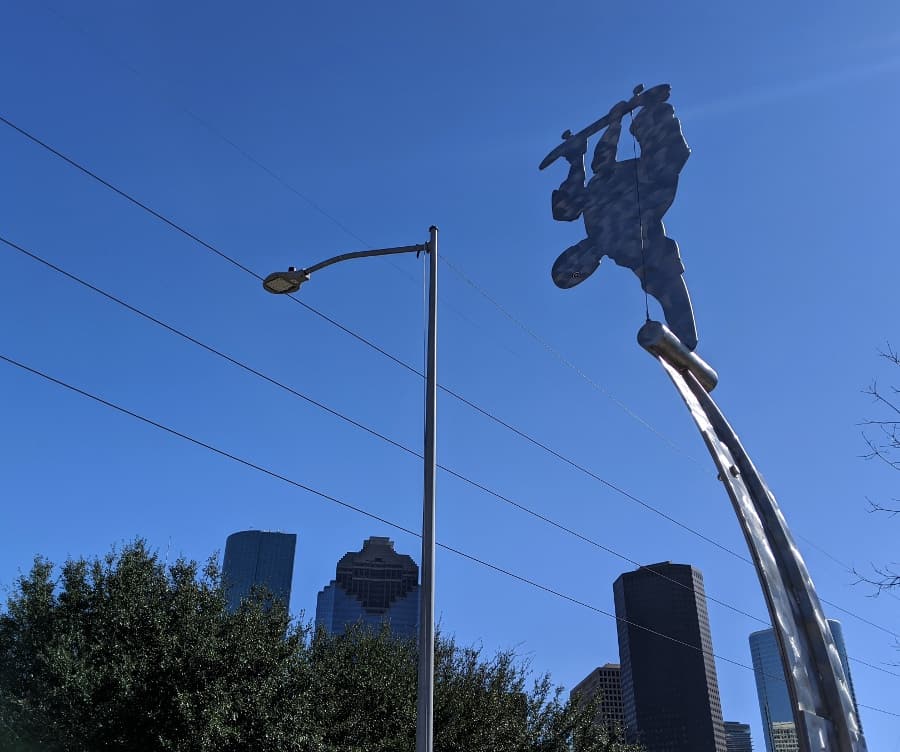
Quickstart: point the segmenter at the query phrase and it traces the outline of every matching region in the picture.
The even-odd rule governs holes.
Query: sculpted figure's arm
[[[584,159],[587,149],[587,139],[583,138],[572,137],[566,143],[567,149],[563,156],[570,164],[569,173],[558,189],[553,191],[551,199],[552,214],[555,219],[561,221],[572,221],[577,219],[581,214],[585,206],[587,198],[587,191],[585,185],[585,174]]]
[[[565,144],[566,150],[562,156],[570,162],[570,169],[567,178],[552,195],[552,211],[555,219],[563,221],[572,221],[580,216],[587,202],[588,190],[585,185],[584,155],[587,149],[587,137],[572,136]],[[604,173],[615,165],[621,129],[621,121],[628,108],[627,103],[623,101],[616,104],[609,113],[610,122],[597,144],[591,163],[591,169],[595,176]]]

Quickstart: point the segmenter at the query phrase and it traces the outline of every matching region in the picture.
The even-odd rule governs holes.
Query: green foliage
[[[305,752],[412,752],[415,747],[416,643],[355,627],[342,635],[312,634],[309,625],[291,624],[285,610],[262,592],[233,615],[226,611],[219,570],[212,559],[202,570],[195,562],[179,561],[167,567],[139,540],[98,560],[67,560],[54,580],[54,566],[39,557],[28,575],[19,578],[0,618],[0,749],[21,752],[95,752],[103,749],[184,752],[277,750]],[[530,683],[530,668],[508,651],[486,659],[478,649],[458,647],[452,639],[438,636],[436,647],[435,748],[440,752],[622,752],[632,749],[591,725],[592,709],[564,703],[545,675]]]

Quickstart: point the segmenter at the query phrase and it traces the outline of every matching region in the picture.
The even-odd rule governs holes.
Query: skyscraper
[[[296,541],[296,534],[250,530],[234,533],[227,538],[222,572],[229,612],[237,611],[241,601],[249,595],[254,586],[264,586],[289,608]]]
[[[317,595],[316,626],[323,626],[330,633],[340,632],[359,621],[377,630],[386,621],[395,637],[415,637],[418,629],[419,601],[418,567],[411,557],[395,553],[393,541],[385,537],[371,537],[364,542],[361,552],[347,552],[337,564],[335,578]]]
[[[621,575],[613,584],[620,656],[626,737],[644,745],[648,752],[727,752],[702,574],[691,565],[663,562]]]
[[[603,666],[596,668],[572,689],[570,693],[570,699],[592,700],[599,693],[601,697],[596,718],[597,724],[624,729],[624,712],[621,687],[621,668],[619,664],[608,663]]]
[[[766,629],[751,634],[749,639],[766,748],[767,752],[776,752],[776,747],[772,729],[775,724],[789,724],[793,727],[793,713],[775,633],[773,629]],[[828,618],[828,623],[832,633],[847,681],[860,727],[859,713],[840,622]],[[789,749],[791,734],[782,725],[777,749]]]
[[[794,723],[792,722],[772,722],[770,730],[770,734],[772,746],[772,752],[797,752],[799,749],[799,744]]]
[[[724,724],[726,739],[726,746],[727,752],[752,752],[752,746],[750,728],[749,724],[729,721],[725,721]]]

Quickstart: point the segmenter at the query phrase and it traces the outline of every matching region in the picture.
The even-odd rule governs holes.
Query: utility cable
[[[699,461],[637,413],[617,398],[602,385],[571,361],[556,348],[538,334],[504,306],[444,254],[438,258],[464,282],[482,296],[515,325],[541,346],[560,363],[571,370],[594,389],[612,402],[630,417],[671,447],[670,448],[699,465]]]
[[[0,360],[47,381],[197,446],[225,458],[314,495],[320,498],[415,537],[421,537],[418,533],[409,528],[356,505],[302,483],[264,466],[210,444],[66,382],[0,353]],[[753,667],[742,662],[726,657],[632,621],[579,599],[450,545],[438,542],[437,546],[457,556],[499,573],[566,601],[671,642],[694,650],[710,657],[754,672]],[[860,707],[900,718],[900,713],[866,705]],[[775,679],[784,677],[770,676]]]
[[[191,335],[64,269],[0,235],[1,243],[147,320],[237,367],[286,392],[420,460],[424,459],[421,453],[360,422],[239,360],[205,343]],[[644,566],[639,562],[621,553],[474,480],[451,468],[438,463],[437,467],[449,475],[511,506],[562,531],[639,568]],[[771,626],[770,622],[707,594],[707,599],[767,626]],[[660,573],[655,574],[682,587],[687,586]]]
[[[267,165],[204,118],[171,96],[160,96],[174,108],[182,112],[232,149],[251,164],[266,174],[353,239],[371,249],[372,245],[334,215],[327,211],[304,192],[300,190],[278,172]],[[146,86],[151,78],[129,63],[97,39],[78,23],[50,6],[45,6],[49,12],[68,25],[112,60],[126,69]],[[601,386],[576,369],[578,373],[631,417],[635,419],[664,441],[670,444],[675,451],[684,454],[684,450],[661,433]],[[386,260],[389,264],[406,277],[412,279],[408,273],[392,261]],[[461,319],[468,321],[467,317],[452,306],[448,306]],[[157,79],[156,83],[164,88],[169,88],[164,81]],[[499,306],[494,300],[493,304]]]
[[[229,263],[260,281],[264,278],[237,260],[137,199],[17,125],[0,115],[1,122],[135,205]],[[439,389],[505,428],[511,430],[534,445],[544,450],[620,494],[714,546],[750,564],[750,559],[700,533],[648,503],[629,493],[552,449],[448,388],[438,385]],[[424,374],[408,363],[385,350],[366,338],[293,295],[288,294],[288,298],[308,311],[420,378],[424,378]]]
[[[643,277],[641,279],[642,287],[644,292],[646,321],[650,321],[649,302],[649,295],[646,288],[646,276],[647,272],[646,265],[643,221],[641,205],[638,168],[637,145],[636,138],[633,131],[634,117],[633,109],[630,113],[631,122],[631,126],[630,130],[632,138],[633,155],[635,186],[637,209],[637,214],[640,237],[640,247],[642,270]]]
[[[845,572],[854,576],[859,580],[859,575],[852,567],[830,553],[809,538],[801,534],[797,534],[797,537],[801,539],[810,546],[818,551],[841,568]],[[885,593],[895,600],[900,601],[900,596],[890,590],[886,590]]]
[[[423,459],[423,454],[334,409],[274,378],[201,341],[189,334],[130,304],[118,297],[75,275],[0,235],[0,242],[18,252],[151,322],[241,369],[299,398],[333,416],[419,459]],[[641,563],[615,550],[460,473],[451,468],[438,463],[437,467],[449,475],[561,531],[636,567],[643,568]],[[706,593],[708,600],[770,628],[771,622]],[[687,585],[654,570],[650,569],[653,574],[685,589],[690,589]],[[860,659],[852,658],[859,663],[900,678],[900,675]]]
[[[565,456],[454,391],[439,384],[439,389],[479,413],[624,497],[710,544],[750,565],[752,561],[747,557],[720,543],[691,527]],[[264,278],[239,261],[113,184],[6,118],[0,113],[0,121],[23,136],[149,214],[260,282]],[[424,378],[424,374],[413,366],[385,350],[366,338],[293,295],[288,298],[316,316],[337,328],[420,378]],[[864,622],[896,636],[893,631],[875,624],[824,599],[820,600]]]
[[[171,105],[191,118],[238,153],[245,159],[275,180],[348,235],[369,248],[373,247],[336,217],[325,210],[308,195],[298,189],[282,176],[195,112],[171,97],[164,97]],[[675,451],[701,466],[699,461],[616,398],[603,387],[566,360],[556,349],[538,337],[494,299],[442,256],[441,260],[459,276],[478,291],[500,311],[541,344],[565,365],[571,368],[594,388],[606,396],[627,414],[659,437]],[[77,31],[84,39],[91,43],[111,59],[128,70],[146,85],[148,77],[95,38],[84,28],[49,5],[45,5],[48,11]],[[828,552],[804,538],[808,542],[829,558],[834,559]],[[388,260],[391,265],[407,277],[411,277],[397,265]],[[451,308],[459,317],[468,321],[466,317],[456,309]],[[636,159],[636,147],[632,133],[633,152]],[[649,318],[648,303],[645,290],[645,306]],[[889,592],[893,598],[900,600],[899,596]],[[640,202],[637,212],[641,220]],[[642,255],[643,259],[643,236],[642,232]],[[165,87],[165,82],[156,81]],[[639,203],[639,188],[636,183]],[[851,574],[855,574],[851,569],[847,569]]]

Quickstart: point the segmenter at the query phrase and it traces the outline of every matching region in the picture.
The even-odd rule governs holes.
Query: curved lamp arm
[[[291,266],[286,272],[275,272],[267,276],[263,281],[263,288],[272,294],[288,294],[296,292],[303,283],[309,280],[311,274],[325,267],[347,260],[356,258],[404,253],[414,253],[429,252],[429,244],[417,244],[408,246],[352,252],[338,255],[307,268],[298,270]]]

